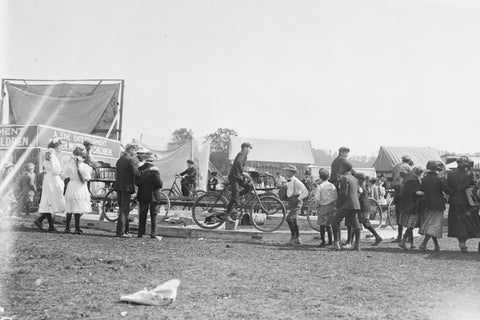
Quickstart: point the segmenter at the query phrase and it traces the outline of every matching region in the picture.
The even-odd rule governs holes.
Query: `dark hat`
[[[283,170],[296,172],[298,171],[296,167],[293,165],[287,165],[286,167],[282,168]]]
[[[152,152],[147,152],[141,157],[146,161],[153,161],[157,159],[157,156]]]
[[[319,171],[319,177],[323,179],[324,180],[328,179],[330,175],[330,174],[329,170],[324,168],[320,168]]]
[[[404,162],[412,161],[411,160],[411,159],[409,155],[406,155],[402,156],[401,160]]]
[[[412,170],[412,173],[416,175],[420,175],[424,170],[420,167],[416,166],[418,167],[414,167]]]
[[[358,180],[366,180],[366,177],[364,173],[358,172],[355,174],[355,176],[357,179]]]
[[[186,162],[190,164],[194,164],[194,161],[190,159],[189,158]]]
[[[134,143],[130,143],[125,146],[125,151],[126,151],[130,150],[128,149],[135,148],[137,151],[139,148],[138,144]]]
[[[470,167],[471,165],[471,160],[466,156],[461,156],[456,160],[458,167]]]
[[[436,171],[438,170],[437,163],[437,161],[433,160],[431,160],[427,162],[426,167],[427,170]]]
[[[340,147],[339,149],[339,153],[346,152],[350,152],[350,149],[347,147]]]
[[[243,149],[243,148],[247,147],[251,149],[253,149],[252,145],[248,142],[245,142],[241,144],[241,148]]]
[[[77,146],[73,151],[73,155],[78,156],[85,157],[85,149],[83,147]]]

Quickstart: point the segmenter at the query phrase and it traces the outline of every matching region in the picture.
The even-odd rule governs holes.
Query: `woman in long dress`
[[[41,230],[44,231],[42,224],[43,220],[47,218],[49,225],[48,231],[55,232],[56,230],[53,224],[53,220],[52,213],[63,212],[65,209],[65,203],[63,194],[64,188],[64,182],[60,176],[61,172],[61,164],[57,154],[60,154],[60,146],[62,145],[62,141],[58,139],[55,139],[49,143],[47,152],[46,152],[44,161],[45,175],[43,180],[41,200],[39,206],[39,212],[42,213],[40,217],[34,221],[35,225]]]
[[[448,226],[448,237],[454,237],[458,239],[459,243],[459,247],[462,252],[468,252],[466,243],[467,239],[474,238],[480,238],[480,219],[478,205],[478,200],[475,199],[473,189],[475,182],[473,172],[471,171],[472,163],[468,157],[462,156],[457,161],[457,170],[447,175],[447,184],[452,190],[452,194],[449,199]]]
[[[405,250],[408,250],[406,243],[410,239],[413,247],[413,229],[419,226],[419,222],[420,206],[419,197],[417,194],[420,188],[420,179],[423,169],[419,167],[414,167],[410,173],[408,173],[404,179],[401,194],[401,199],[399,205],[400,215],[398,224],[406,228],[406,230],[401,241],[399,242],[399,246]]]
[[[417,194],[424,196],[424,210],[420,217],[419,235],[420,234],[425,236],[423,241],[419,248],[422,251],[427,251],[427,246],[428,242],[432,237],[435,247],[435,251],[440,251],[438,240],[443,234],[443,220],[446,200],[445,195],[451,192],[445,180],[439,176],[439,172],[443,171],[443,163],[432,160],[428,162],[426,167],[428,171],[422,180],[420,190]]]
[[[84,163],[86,153],[82,147],[76,147],[73,151],[73,161],[66,167],[66,176],[70,178],[69,182],[68,182],[65,194],[66,212],[66,220],[65,233],[70,233],[70,224],[73,213],[75,220],[75,234],[84,234],[80,228],[80,220],[81,214],[91,212],[91,207],[90,196],[87,185],[87,181],[91,179],[91,174],[92,168]]]

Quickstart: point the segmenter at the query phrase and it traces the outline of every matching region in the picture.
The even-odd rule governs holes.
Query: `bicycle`
[[[257,229],[264,232],[272,232],[280,228],[286,218],[286,208],[282,201],[277,197],[270,195],[258,194],[254,185],[250,183],[253,188],[251,192],[241,199],[237,208],[241,211],[236,215],[236,219],[241,220],[244,215],[248,214],[250,219],[250,223]],[[200,227],[204,229],[215,229],[221,226],[225,222],[224,217],[228,204],[227,196],[229,183],[225,183],[222,192],[214,191],[207,192],[199,197],[192,207],[192,217],[194,222]]]
[[[175,174],[175,178],[170,188],[164,188],[160,190],[163,192],[171,198],[176,196],[181,197],[183,197],[183,195],[181,187],[181,183],[176,182],[179,180],[181,180],[181,176]],[[190,196],[194,197],[198,197],[206,192],[202,190],[197,190],[195,189],[190,192]]]
[[[119,206],[117,194],[116,190],[112,189],[105,195],[102,201],[102,216],[107,220],[111,222],[116,222],[118,219],[119,210]],[[163,192],[159,191],[160,201],[156,203],[157,209],[157,224],[163,222],[167,217],[169,213],[170,209],[170,198]],[[129,208],[131,212],[138,204],[138,199],[136,198],[136,194],[132,194],[130,200],[130,204]]]
[[[383,212],[381,207],[379,203],[373,198],[369,198],[369,207],[370,209],[368,213],[368,217],[373,228],[377,229],[381,227],[383,222]],[[317,231],[320,231],[320,227],[317,223],[317,220],[312,218],[318,216],[317,207],[315,201],[311,201],[308,207],[307,214],[307,220],[311,228]]]

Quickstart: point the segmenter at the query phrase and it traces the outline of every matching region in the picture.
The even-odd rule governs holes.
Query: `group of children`
[[[315,191],[315,200],[318,217],[317,222],[320,228],[321,247],[329,246],[333,244],[332,239],[332,226],[337,209],[337,206],[344,206],[348,199],[345,199],[339,203],[339,192],[344,192],[348,193],[348,188],[340,188],[329,181],[330,174],[328,170],[323,168],[319,170],[319,178]],[[376,239],[373,245],[377,245],[383,240],[371,225],[369,219],[369,191],[366,176],[362,173],[354,173],[353,177],[357,180],[357,188],[350,194],[356,195],[358,199],[349,199],[353,202],[358,201],[360,209],[355,208],[351,208],[345,218],[345,224],[347,228],[347,241],[343,244],[343,248],[348,249],[354,247],[360,251],[359,242],[359,234],[354,232],[356,224],[361,223],[363,227],[371,232]],[[328,236],[328,242],[325,241],[325,232]],[[349,198],[345,196],[342,198]]]

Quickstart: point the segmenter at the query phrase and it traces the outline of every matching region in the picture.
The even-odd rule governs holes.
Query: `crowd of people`
[[[331,171],[323,168],[318,171],[319,178],[315,181],[309,176],[301,180],[296,175],[298,170],[293,164],[283,167],[284,174],[276,173],[275,182],[279,190],[279,198],[285,201],[288,211],[286,219],[291,235],[287,244],[295,245],[302,244],[299,231],[298,218],[304,207],[304,202],[311,194],[315,205],[321,240],[320,247],[332,246],[337,250],[353,248],[360,251],[360,233],[363,227],[369,231],[375,239],[374,245],[379,245],[383,240],[369,222],[369,198],[373,198],[381,205],[387,205],[388,188],[392,193],[398,233],[395,241],[402,250],[415,249],[413,230],[418,227],[418,234],[425,236],[418,250],[427,251],[430,239],[436,252],[440,250],[439,240],[443,235],[444,213],[448,202],[448,236],[457,238],[460,250],[467,252],[467,239],[480,238],[479,192],[478,182],[472,170],[473,163],[465,155],[457,160],[458,168],[447,174],[442,162],[433,160],[426,162],[425,169],[415,165],[408,155],[402,156],[402,162],[394,166],[390,182],[382,174],[377,177],[368,177],[354,170],[348,158],[350,150],[343,146],[331,165]],[[29,162],[19,180],[19,198],[24,211],[33,206],[35,194],[41,193],[38,209],[40,215],[33,223],[42,231],[56,231],[52,214],[62,212],[66,214],[65,232],[70,233],[71,220],[74,216],[75,228],[73,233],[82,234],[80,227],[81,214],[92,212],[90,195],[86,184],[92,177],[91,159],[89,153],[91,145],[86,141],[83,147],[75,147],[70,160],[65,166],[60,161],[61,140],[55,139],[49,143],[43,162],[44,171],[41,176],[34,173],[35,165]],[[152,163],[156,156],[150,152],[140,152],[137,144],[128,144],[116,164],[115,188],[119,205],[116,233],[118,237],[131,237],[129,225],[130,198],[136,192],[139,203],[139,226],[138,237],[144,236],[148,212],[151,220],[150,238],[158,239],[156,227],[157,205],[162,182],[158,168]],[[231,195],[223,220],[234,223],[240,197],[252,190],[251,176],[245,171],[248,155],[253,146],[246,141],[233,162],[227,179]],[[197,173],[193,160],[187,160],[187,170],[180,173],[182,180],[182,194],[189,197],[194,189]],[[216,190],[218,182],[216,174],[211,174],[208,183],[208,190]],[[347,230],[347,239],[343,244],[340,240],[340,225],[343,220]],[[45,218],[48,223],[48,230],[42,228]],[[7,166],[5,175],[12,166]]]

